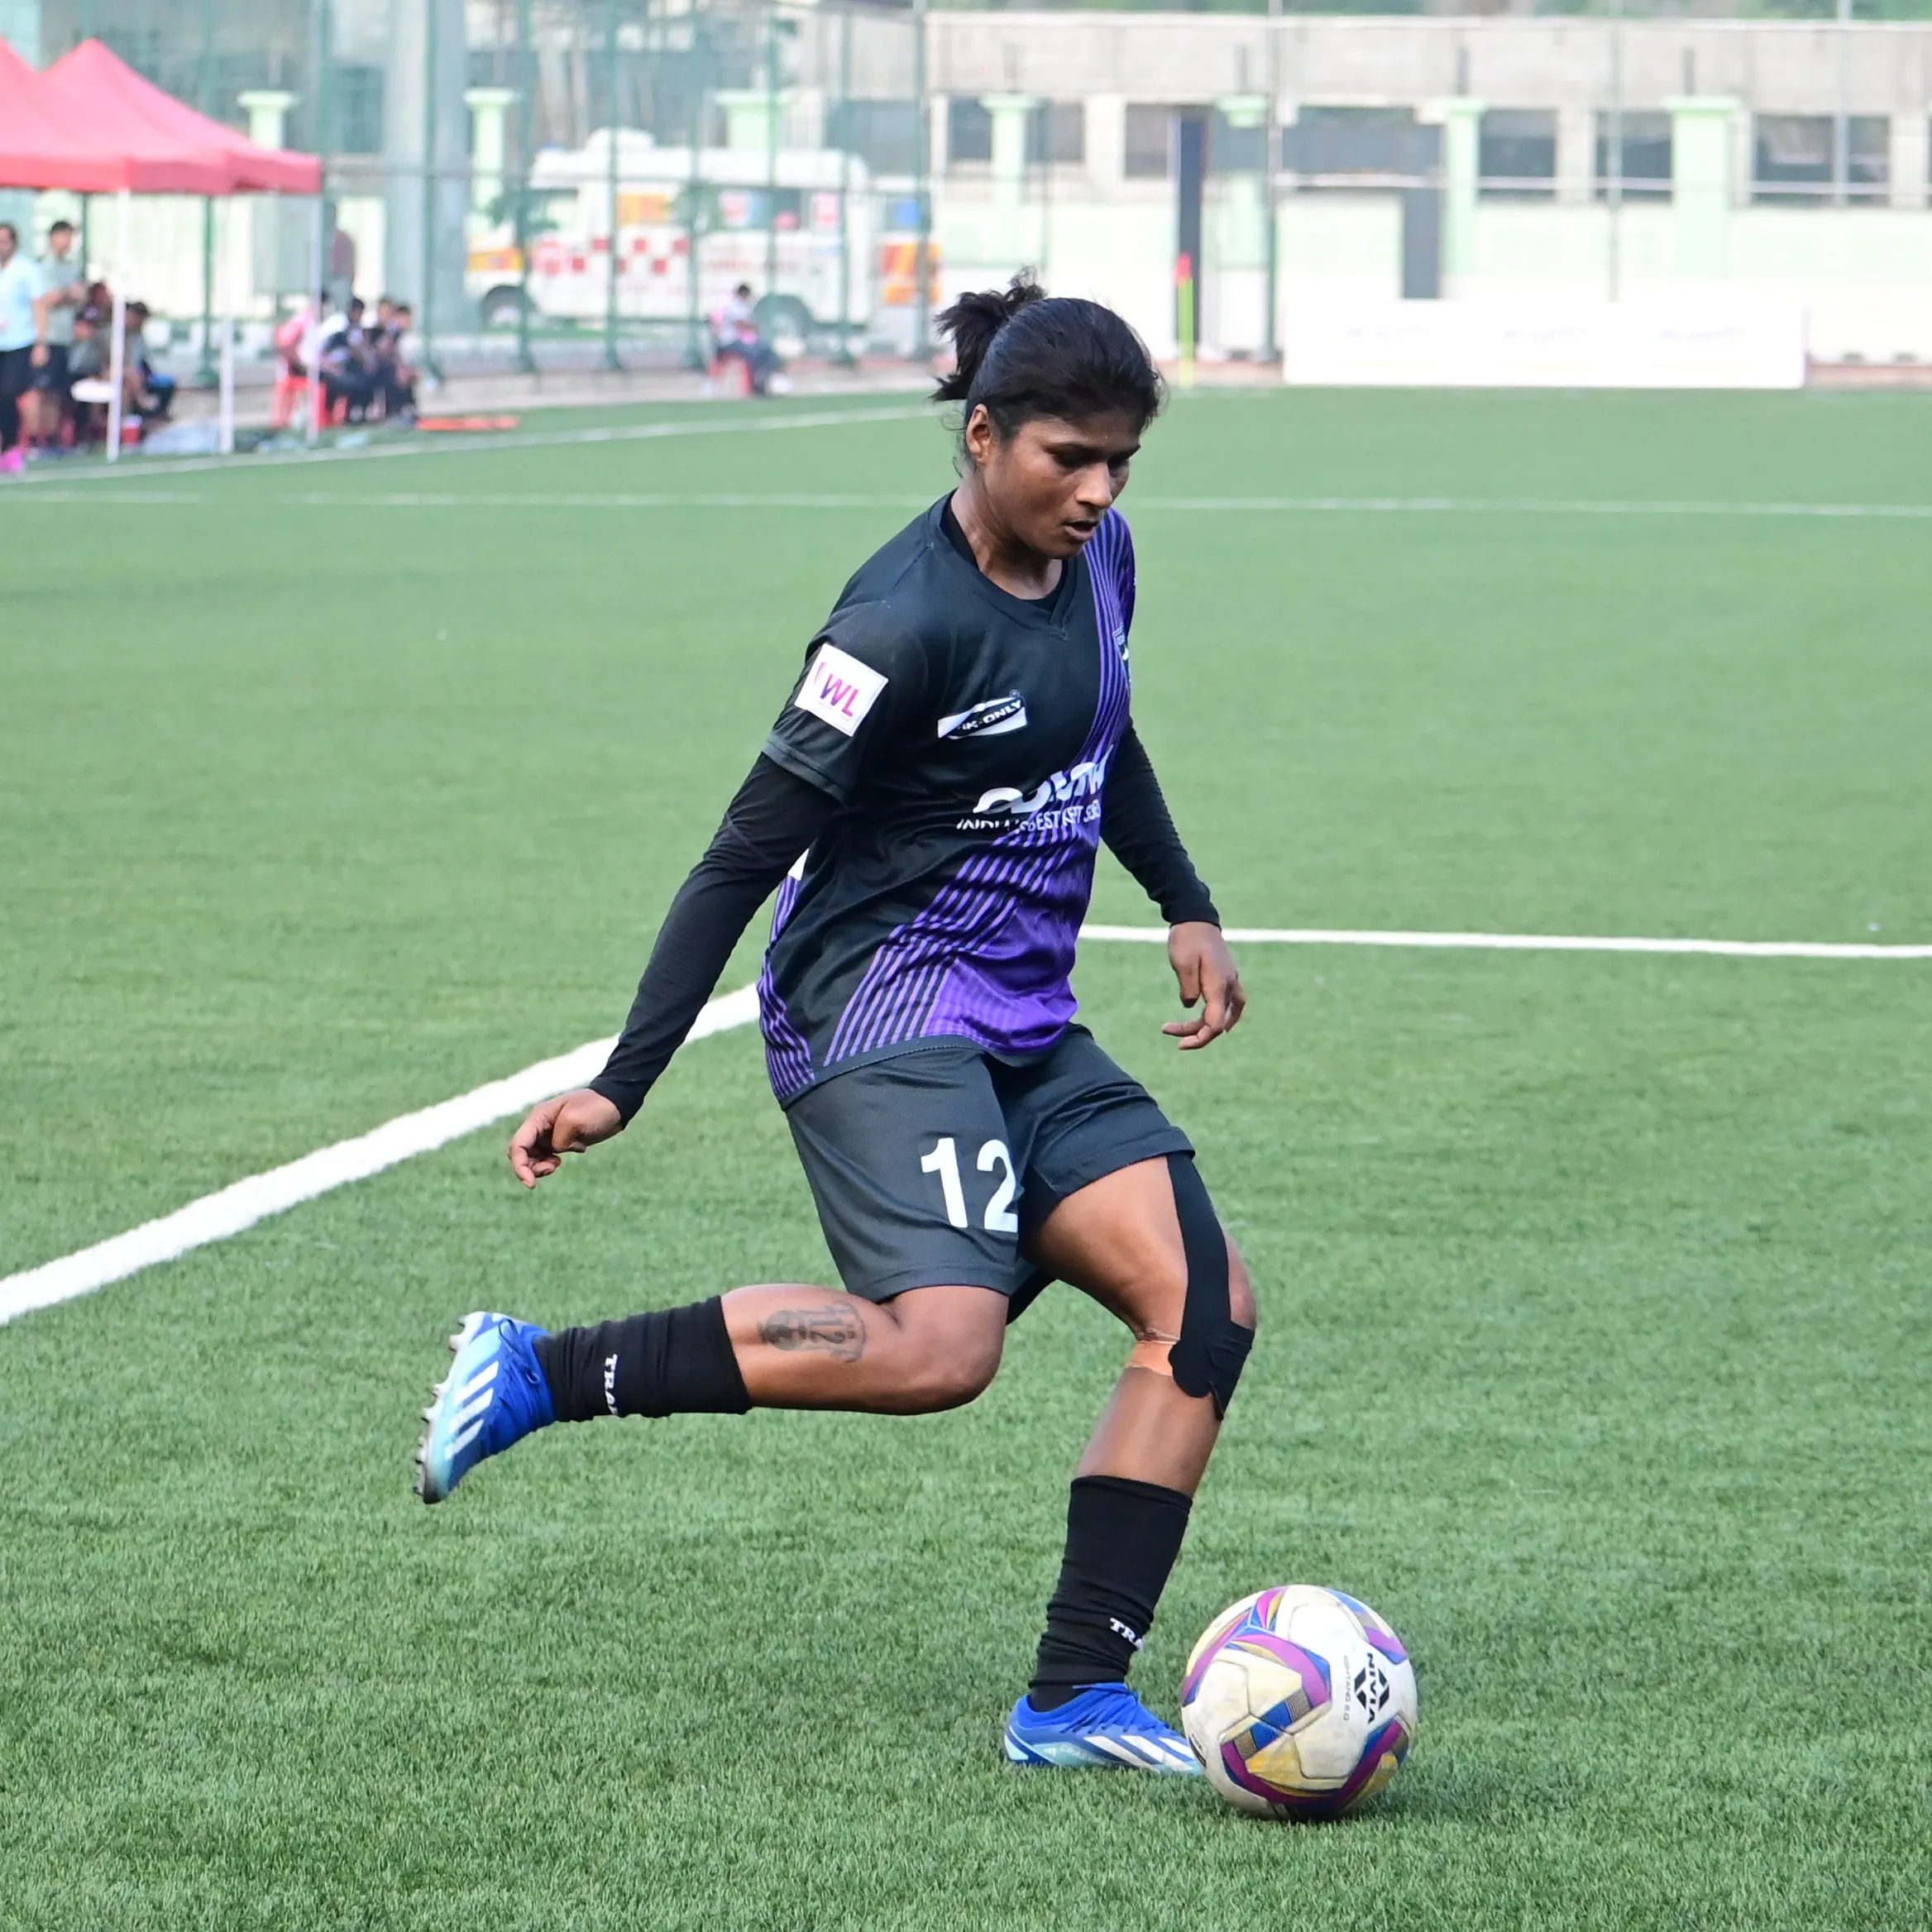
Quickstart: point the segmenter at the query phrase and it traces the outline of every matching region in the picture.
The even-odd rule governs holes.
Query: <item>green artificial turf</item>
[[[1108,1320],[1060,1289],[1014,1330],[1002,1377],[973,1408],[918,1422],[767,1414],[552,1432],[426,1512],[408,1490],[416,1418],[453,1317],[482,1303],[561,1322],[828,1266],[749,1033],[691,1047],[628,1136],[526,1198],[483,1133],[128,1282],[0,1329],[0,1927],[1881,1927],[1932,1920],[1928,1369],[1932,964],[1251,948],[1249,1022],[1208,1054],[1174,1058],[1159,949],[1092,946],[1079,973],[1088,1020],[1188,1128],[1259,1281],[1263,1332],[1138,1679],[1169,1714],[1186,1647],[1220,1604],[1269,1581],[1330,1581],[1384,1610],[1417,1657],[1422,1740],[1389,1796],[1335,1827],[1264,1826],[1155,1780],[1007,1773],[996,1752],[1056,1563],[1064,1479],[1122,1353]],[[9,578],[0,682],[0,1274],[52,1258],[242,1176],[613,1029],[663,906],[752,755],[823,607],[903,509],[634,508],[553,500],[668,492],[915,496],[944,486],[944,439],[891,399],[877,423],[198,471],[0,495]],[[1924,520],[1143,509],[1208,495],[1925,502],[1920,398],[1263,395],[1186,400],[1155,431],[1128,502],[1141,561],[1136,710],[1184,829],[1231,923],[1932,942]],[[1110,868],[1098,915],[1152,918]]]

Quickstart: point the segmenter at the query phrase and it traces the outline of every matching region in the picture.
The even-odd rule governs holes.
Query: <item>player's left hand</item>
[[[1220,929],[1208,921],[1179,924],[1170,930],[1168,950],[1184,1005],[1191,1008],[1199,1003],[1203,1010],[1186,1019],[1164,1025],[1163,1032],[1179,1040],[1182,1051],[1203,1047],[1236,1026],[1245,1009],[1246,996],[1236,968]]]

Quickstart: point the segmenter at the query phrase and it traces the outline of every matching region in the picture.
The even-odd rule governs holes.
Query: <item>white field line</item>
[[[1932,504],[1441,498],[1150,497],[1136,498],[1129,506],[1139,513],[1216,513],[1523,515],[1907,521],[1932,520]],[[476,509],[792,510],[917,509],[931,502],[929,493],[567,492],[303,492],[275,493],[256,502],[302,509]],[[691,434],[908,418],[922,412],[878,410],[712,425],[653,425],[629,430],[571,433],[567,440],[611,440],[658,434]],[[0,496],[12,502],[197,505],[232,500],[203,493],[122,489],[75,490],[54,485],[34,485]],[[416,445],[342,455],[411,453]],[[566,440],[566,437],[523,438],[523,444]],[[158,466],[154,474],[177,473]]]
[[[1150,498],[1141,500],[1141,508],[1184,512],[1241,512],[1432,514],[1576,515],[1855,519],[1932,519],[1932,504],[1863,504],[1757,501],[1451,498],[1234,497]]]
[[[129,1231],[38,1267],[0,1279],[0,1325],[28,1312],[76,1298],[149,1267],[244,1231],[264,1218],[443,1145],[589,1079],[600,1069],[612,1041],[595,1041],[429,1107],[397,1117],[369,1132],[232,1184]],[[1671,954],[1845,960],[1932,959],[1932,945],[1885,945],[1671,939],[1236,927],[1226,930],[1231,943]],[[750,986],[709,1002],[688,1036],[694,1040],[749,1024],[758,1017],[756,988]],[[1083,929],[1083,940],[1164,944],[1168,929],[1094,924]]]
[[[340,1142],[233,1184],[117,1236],[31,1270],[0,1279],[0,1325],[31,1310],[76,1298],[152,1265],[237,1234],[272,1215],[455,1140],[595,1077],[614,1042],[594,1041],[431,1107],[392,1119],[367,1134]],[[695,1040],[750,1023],[758,1016],[755,986],[712,1000],[701,1011],[689,1035]]]
[[[1883,944],[1609,936],[1586,936],[1317,929],[1229,928],[1224,935],[1229,943],[1618,954],[1696,954],[1749,958],[1856,960],[1932,959],[1932,945]],[[1083,929],[1083,940],[1166,943],[1169,929],[1090,924]]]
[[[41,483],[31,477],[0,491],[0,502],[23,502],[59,495],[98,480],[118,482],[130,498],[136,493],[127,487],[139,478],[198,474],[216,471],[243,476],[268,467],[388,459],[431,454],[447,455],[489,450],[565,447],[724,434],[754,433],[868,423],[925,419],[935,416],[930,404],[814,411],[768,416],[726,417],[528,433],[511,432],[450,437],[427,434],[407,442],[376,443],[351,448],[323,448],[257,454],[243,458],[218,457],[141,461],[132,476],[122,467],[79,471]],[[99,501],[106,493],[88,490],[88,499]]]

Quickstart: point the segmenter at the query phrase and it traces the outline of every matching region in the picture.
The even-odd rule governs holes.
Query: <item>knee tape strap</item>
[[[1179,1337],[1169,1351],[1169,1364],[1176,1385],[1190,1396],[1212,1395],[1217,1415],[1224,1415],[1242,1371],[1254,1332],[1236,1323],[1231,1317],[1227,1241],[1206,1189],[1190,1156],[1169,1155],[1169,1166],[1187,1267],[1187,1285]]]

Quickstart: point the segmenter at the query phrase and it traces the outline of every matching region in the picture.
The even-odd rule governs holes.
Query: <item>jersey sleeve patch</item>
[[[811,663],[793,702],[795,707],[820,719],[845,736],[852,737],[888,684],[887,677],[828,641],[820,644]]]

